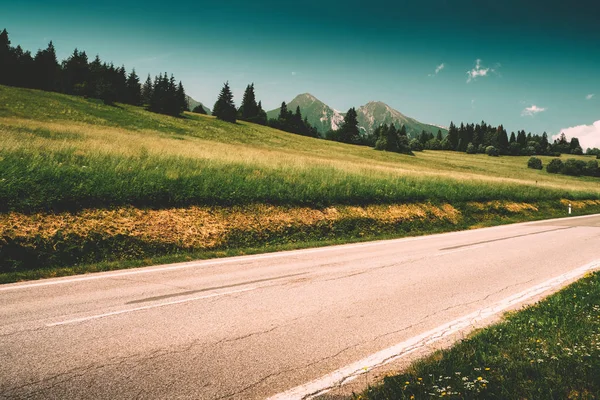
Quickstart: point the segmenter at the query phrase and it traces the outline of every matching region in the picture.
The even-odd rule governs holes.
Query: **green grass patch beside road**
[[[518,312],[507,314],[504,322],[482,330],[448,350],[438,352],[425,359],[415,363],[407,372],[400,375],[385,378],[382,384],[371,388],[355,398],[375,400],[388,399],[422,399],[441,398],[466,399],[600,399],[600,273],[594,273],[533,306]]]

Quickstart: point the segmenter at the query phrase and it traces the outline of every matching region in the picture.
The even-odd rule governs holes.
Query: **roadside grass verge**
[[[129,207],[110,210],[86,210],[75,213],[41,213],[27,214],[15,212],[0,214],[0,283],[148,265],[243,254],[275,251],[381,239],[387,239],[476,228],[523,221],[566,216],[566,205],[560,201],[525,203],[492,201],[488,202],[468,202],[455,205],[426,203],[391,205],[349,206],[341,205],[322,208],[260,205],[227,207],[192,207],[154,210]],[[600,201],[596,200],[573,201],[574,216],[600,212]]]
[[[581,280],[531,307],[505,315],[505,321],[479,331],[448,350],[440,351],[412,365],[405,373],[385,378],[381,384],[370,388],[354,398],[374,400],[387,399],[422,399],[441,398],[464,399],[599,399],[600,393],[600,273],[589,273]]]

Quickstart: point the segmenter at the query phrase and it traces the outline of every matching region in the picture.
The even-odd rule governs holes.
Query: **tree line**
[[[117,67],[112,63],[103,62],[98,55],[90,63],[87,53],[76,48],[68,58],[59,63],[56,54],[56,50],[51,40],[46,49],[39,49],[34,57],[30,51],[24,51],[20,45],[13,47],[5,28],[0,34],[0,84],[62,93],[101,99],[106,104],[112,105],[116,102],[146,107],[151,111],[171,115],[178,115],[188,108],[184,89],[181,81],[177,84],[172,74],[169,78],[168,73],[157,75],[153,81],[149,74],[146,81],[142,86],[134,68],[128,75],[124,66]]]

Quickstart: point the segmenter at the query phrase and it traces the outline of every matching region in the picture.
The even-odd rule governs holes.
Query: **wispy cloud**
[[[547,109],[543,107],[539,107],[535,105],[531,105],[533,106],[527,107],[522,111],[521,116],[533,116],[538,113],[546,111]]]
[[[291,74],[292,76],[296,76],[297,73],[294,71],[292,71]]]
[[[589,148],[600,148],[600,119],[591,125],[583,125],[561,129],[559,134],[553,136],[553,139],[557,139],[560,135],[560,133],[564,133],[569,140],[574,137],[577,137],[579,140],[581,145],[584,149]]]
[[[433,74],[429,74],[429,76],[434,76],[438,74],[440,72],[445,68],[445,63],[442,63],[435,68],[435,72]]]
[[[475,80],[479,77],[486,77],[491,73],[495,73],[497,68],[499,67],[499,63],[494,68],[488,67],[483,67],[481,58],[475,61],[475,67],[465,73],[468,75],[467,82],[468,83]]]
[[[596,95],[592,93],[593,94],[589,94],[585,96],[586,100],[590,100]]]

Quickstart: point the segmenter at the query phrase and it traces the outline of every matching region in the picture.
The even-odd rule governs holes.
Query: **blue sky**
[[[106,1],[93,4],[70,1],[1,1],[0,29],[5,26],[13,43],[33,51],[45,47],[50,39],[54,41],[61,59],[77,48],[130,69],[134,67],[141,76],[167,71],[183,81],[189,95],[211,107],[224,81],[229,81],[238,102],[247,83],[254,82],[258,96],[266,109],[271,109],[301,93],[309,92],[341,112],[375,99],[383,101],[405,114],[422,121],[447,126],[450,121],[486,121],[492,124],[503,124],[509,130],[556,133],[567,127],[592,126],[600,117],[600,32],[597,19],[600,14],[600,1],[433,0],[381,2],[330,2],[309,0],[302,2],[195,1],[163,2]]]

